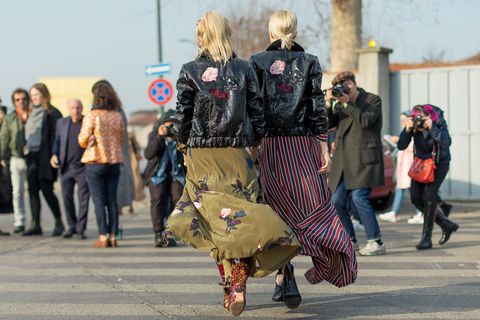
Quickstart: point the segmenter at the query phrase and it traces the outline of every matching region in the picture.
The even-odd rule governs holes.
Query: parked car
[[[384,173],[385,185],[373,188],[370,197],[370,201],[373,207],[377,211],[384,211],[388,209],[392,204],[394,196],[395,184],[394,180],[395,168],[395,164],[393,154],[390,146],[384,142],[383,144],[384,158]]]

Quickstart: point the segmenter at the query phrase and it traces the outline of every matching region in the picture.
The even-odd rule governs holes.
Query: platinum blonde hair
[[[281,40],[281,49],[289,49],[293,46],[294,42],[293,41],[297,34],[297,20],[296,16],[292,11],[288,10],[277,10],[270,17],[268,25],[269,31],[272,35]]]
[[[199,55],[206,53],[213,61],[225,63],[233,57],[233,50],[231,42],[231,38],[232,32],[227,19],[215,11],[207,11],[204,17],[198,21],[196,29],[196,35],[199,47]]]

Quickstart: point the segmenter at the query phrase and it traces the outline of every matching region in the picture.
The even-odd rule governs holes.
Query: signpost
[[[160,63],[162,64],[158,64],[145,66],[145,75],[160,75],[167,74],[171,72],[171,64],[167,63]]]
[[[150,85],[148,89],[148,94],[151,101],[156,104],[162,106],[169,102],[173,95],[173,87],[168,80],[160,78],[153,81]]]

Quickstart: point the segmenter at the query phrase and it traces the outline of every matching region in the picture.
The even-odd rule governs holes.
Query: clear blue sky
[[[99,76],[110,80],[117,90],[128,112],[156,107],[148,101],[146,90],[153,78],[144,75],[144,65],[157,63],[156,0],[83,0],[79,1],[59,0],[0,0],[0,95],[6,104],[10,106],[10,93],[15,87],[22,86],[27,88],[42,76]],[[472,0],[412,0],[408,1],[392,0],[364,0],[363,23],[365,33],[374,37],[380,45],[391,47],[394,51],[390,61],[399,62],[418,62],[426,55],[437,50],[445,50],[447,59],[460,59],[480,52],[480,18],[480,1]],[[240,8],[246,0],[203,1],[197,0],[162,0],[164,62],[172,63],[173,73],[166,77],[174,83],[181,64],[194,58],[196,50],[193,44],[195,23],[205,10],[216,10],[226,15],[234,8]],[[315,22],[309,0],[295,1],[274,1],[265,1],[275,8],[291,8],[299,15],[299,29]],[[320,45],[306,43],[307,48],[320,56],[320,61],[325,61]],[[168,107],[173,107],[174,98]],[[319,43],[326,40],[318,39]]]

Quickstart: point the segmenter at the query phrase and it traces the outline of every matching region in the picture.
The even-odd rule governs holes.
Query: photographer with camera
[[[411,201],[417,209],[424,213],[424,219],[422,236],[421,240],[415,247],[420,250],[433,248],[431,240],[434,221],[441,227],[443,233],[439,243],[441,245],[445,244],[449,239],[452,233],[456,231],[459,226],[448,219],[442,210],[437,210],[438,204],[438,191],[449,170],[449,165],[451,158],[449,149],[451,142],[447,124],[443,116],[443,111],[438,107],[427,104],[428,105],[418,105],[413,108],[410,117],[406,121],[406,125],[400,135],[397,145],[400,151],[407,148],[412,138],[414,141],[414,153],[415,159],[409,174],[412,179],[411,186]],[[430,168],[429,175],[424,174]],[[429,166],[427,161],[430,161]]]
[[[175,239],[165,237],[166,220],[180,198],[182,194],[185,183],[185,170],[183,164],[183,154],[176,149],[177,145],[177,141],[172,133],[172,127],[175,116],[174,110],[168,110],[162,119],[158,120],[149,136],[147,146],[144,152],[145,157],[148,161],[145,171],[145,180],[149,188],[151,196],[151,218],[155,235],[155,246],[159,247],[176,246]]]
[[[370,203],[369,198],[372,187],[384,185],[383,149],[381,141],[382,114],[380,97],[357,87],[354,74],[347,71],[338,74],[332,81],[333,87],[326,91],[326,100],[327,114],[329,121],[329,128],[336,128],[335,149],[332,160],[332,165],[329,177],[329,186],[333,193],[333,201],[339,216],[356,248],[358,246],[354,228],[347,208],[347,204],[350,197],[357,212],[364,226],[368,242],[358,253],[365,256],[381,255],[386,253],[385,245],[381,240],[381,234],[375,212]]]

